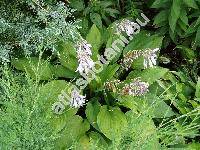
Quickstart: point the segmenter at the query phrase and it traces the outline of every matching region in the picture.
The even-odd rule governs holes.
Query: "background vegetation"
[[[200,149],[200,80],[199,76],[200,20],[200,0],[194,0],[115,0],[8,0],[0,0],[0,7],[0,134],[0,149],[4,150],[11,149],[59,149],[131,149],[157,150],[164,149],[181,149],[196,150]],[[52,109],[52,105],[57,102],[62,90],[66,91],[82,76],[76,71],[78,64],[78,60],[75,46],[80,39],[85,39],[92,47],[92,60],[97,61],[97,54],[103,54],[106,48],[110,48],[112,44],[119,36],[116,32],[119,24],[127,19],[133,22],[140,17],[142,12],[151,20],[148,24],[142,28],[140,33],[134,36],[130,43],[120,48],[118,55],[111,60],[109,64],[104,64],[102,72],[96,74],[97,78],[91,82],[81,93],[86,96],[87,101],[82,107],[78,108],[67,106],[61,115],[56,114]],[[156,66],[144,69],[143,63],[146,56],[141,56],[131,62],[128,70],[123,68],[123,61],[136,51],[143,52],[157,48],[161,49],[155,54],[158,58]],[[148,92],[143,93],[141,87],[136,85],[135,89],[139,94],[132,95],[120,92],[128,85],[137,82],[143,86],[148,84]],[[124,31],[119,34],[127,37]]]

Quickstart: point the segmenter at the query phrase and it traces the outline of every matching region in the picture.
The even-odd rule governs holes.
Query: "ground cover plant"
[[[115,149],[124,150],[135,150],[139,149],[146,150],[177,149],[200,150],[200,87],[199,66],[200,26],[199,16],[200,0],[151,0],[147,1],[127,0],[89,0],[1,0],[0,5],[0,64],[0,149],[4,150],[11,149],[54,149],[59,150],[66,149],[83,150],[94,149],[111,150]]]

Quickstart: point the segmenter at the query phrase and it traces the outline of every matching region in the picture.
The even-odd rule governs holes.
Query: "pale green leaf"
[[[100,110],[101,105],[100,104],[98,101],[99,100],[92,100],[94,101],[89,101],[91,102],[87,103],[86,110],[86,114],[87,118],[90,123],[95,129],[99,130],[99,128],[97,124],[97,116]]]
[[[127,122],[126,117],[122,111],[117,107],[113,107],[107,108],[109,107],[105,105],[100,108],[100,111],[97,118],[97,123],[101,131],[104,135],[110,139],[115,139],[120,138],[124,130],[127,126]]]
[[[51,79],[53,77],[53,73],[51,69],[52,67],[52,65],[47,61],[42,59],[38,60],[40,59],[36,57],[30,57],[32,58],[27,58],[13,59],[11,62],[13,66],[17,69],[22,71],[26,71],[28,75],[34,79],[47,80]]]

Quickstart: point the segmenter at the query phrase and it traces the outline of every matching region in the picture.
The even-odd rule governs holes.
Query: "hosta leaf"
[[[76,57],[77,53],[76,55],[76,50],[72,42],[68,41],[66,42],[62,42],[58,43],[57,49],[58,53],[58,57],[62,65],[74,72],[76,71],[78,65],[78,61]]]
[[[77,76],[77,73],[73,71],[72,71],[69,69],[61,65],[59,65],[51,67],[52,72],[53,72],[55,77],[59,78],[63,77],[61,78],[73,78]]]
[[[119,69],[120,66],[117,64],[113,64],[115,65],[111,65],[105,66],[104,70],[99,74],[100,79],[101,77],[101,82],[104,83],[108,80],[110,80],[112,77],[113,79],[113,77],[118,69]]]
[[[177,20],[179,19],[181,10],[181,0],[173,0],[173,2],[170,12],[171,10],[169,17],[169,23],[172,33],[174,33],[176,26]]]
[[[78,11],[82,11],[85,7],[84,2],[83,0],[70,0],[69,6],[70,4],[70,6]]]
[[[140,50],[148,48],[152,49],[159,48],[161,47],[162,43],[163,37],[155,34],[156,35],[151,35],[150,33],[141,31],[141,32],[134,36],[132,41],[130,41],[130,42],[125,48],[123,52],[125,53],[123,54],[125,54],[130,51],[136,50]]]
[[[127,121],[125,116],[123,112],[117,107],[107,108],[109,107],[105,105],[100,108],[100,111],[97,118],[97,123],[101,131],[104,135],[110,139],[115,139],[119,138],[122,134],[124,130],[127,126]]]
[[[184,3],[188,6],[195,9],[198,9],[198,5],[196,4],[195,0],[183,0]]]
[[[51,69],[52,67],[52,66],[49,62],[42,59],[38,60],[40,59],[36,57],[30,57],[32,58],[27,59],[29,58],[23,58],[11,60],[13,61],[11,62],[13,66],[17,69],[22,71],[26,71],[28,75],[29,74],[33,79],[39,78],[37,79],[44,80],[48,80],[52,78],[53,77],[53,73]]]
[[[93,23],[100,28],[102,28],[102,23],[101,16],[99,14],[95,13],[90,13],[90,18],[92,22]]]
[[[66,93],[70,96],[68,92],[67,91],[70,86],[70,84],[62,80],[55,80],[48,83],[41,87],[39,96],[40,95],[39,99],[42,101],[46,102],[46,105],[44,106],[46,110],[46,112],[45,113],[51,116],[51,119],[53,127],[56,133],[62,130],[67,122],[66,119],[70,118],[77,113],[77,109],[70,108],[70,107],[63,104],[63,105],[65,108],[64,112],[60,115],[55,114],[54,110],[52,110],[52,107],[54,103],[59,102],[59,98],[57,97],[63,92],[61,91],[66,91]],[[67,99],[63,99],[67,102],[69,102],[70,101],[66,98]]]
[[[161,23],[164,22],[168,21],[168,19],[169,11],[167,10],[161,10],[163,11],[159,11],[161,12],[157,14],[154,20],[154,25],[158,26],[158,27],[162,26]]]
[[[115,63],[119,58],[120,57],[124,47],[120,44],[116,44],[116,45],[119,50],[119,51],[116,52],[116,56],[111,60],[110,59],[111,62],[109,63]],[[119,36],[117,35],[114,35],[110,36],[110,37],[107,42],[106,44],[106,48],[112,48],[112,44],[117,40],[119,39]],[[115,50],[114,47],[113,50]]]
[[[102,134],[96,133],[98,132],[93,132],[93,131],[89,133],[90,141],[91,145],[95,145],[98,146],[99,149],[102,149],[100,148],[104,149],[108,147],[108,145],[106,141],[101,135]]]
[[[171,107],[166,104],[163,100],[156,96],[151,94],[148,94],[143,97],[137,98],[139,97],[127,96],[123,96],[119,97],[119,104],[125,107],[129,108],[134,112],[139,112],[147,115],[153,118],[164,118],[169,117],[174,115],[176,114],[172,111]]]
[[[181,9],[181,11],[180,18],[182,22],[186,25],[188,25],[188,20],[187,13],[185,9]]]
[[[98,52],[101,46],[102,42],[101,36],[101,32],[99,30],[96,26],[95,23],[91,28],[86,38],[87,42],[92,45],[92,56],[93,60],[97,60],[97,58]]]
[[[94,100],[92,101],[91,101],[87,104],[86,109],[86,114],[87,118],[90,123],[95,129],[99,130],[99,128],[97,124],[97,116],[100,110],[101,105],[100,104],[98,101],[99,100]]]
[[[152,5],[151,7],[154,8],[164,8],[170,5],[170,1],[168,0],[155,0],[155,1]]]
[[[88,122],[83,120],[80,116],[73,116],[73,117],[65,121],[67,122],[65,128],[61,133],[60,137],[57,140],[56,145],[56,149],[66,149],[73,145],[72,144],[76,142],[84,135],[85,135],[85,132],[89,130],[90,127]]]
[[[149,68],[142,71],[133,71],[128,75],[127,79],[133,79],[139,77],[140,77],[142,81],[145,81],[149,83],[150,84],[151,84],[157,80],[163,77],[169,70],[165,68],[157,67],[152,67],[154,68]]]

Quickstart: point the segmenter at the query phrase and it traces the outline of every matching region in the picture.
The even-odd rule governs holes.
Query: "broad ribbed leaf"
[[[86,113],[87,118],[90,123],[95,129],[99,130],[99,128],[97,124],[97,116],[100,110],[101,105],[100,104],[97,100],[92,100],[94,101],[90,101],[88,104],[87,102]]]
[[[53,73],[51,69],[52,67],[52,65],[47,61],[42,59],[38,60],[40,59],[36,57],[33,57],[29,58],[25,58],[15,59],[11,61],[12,65],[17,69],[22,71],[26,71],[28,75],[34,79],[47,80],[51,79],[53,77]]]
[[[100,111],[97,118],[97,123],[101,131],[104,135],[110,139],[116,139],[120,137],[127,126],[127,122],[125,114],[117,107],[107,108],[109,107],[105,105],[100,108]]]

